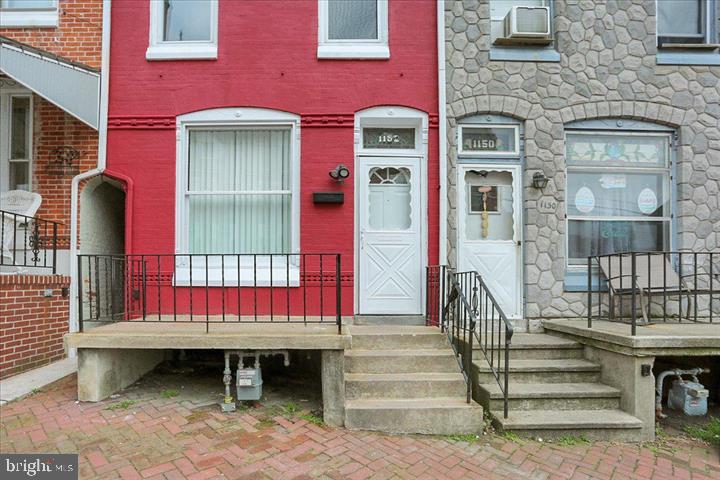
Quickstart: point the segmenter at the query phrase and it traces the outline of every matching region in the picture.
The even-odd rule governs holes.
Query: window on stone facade
[[[58,24],[58,4],[57,0],[0,0],[0,27],[56,27]]]
[[[318,15],[319,19],[318,46],[318,58],[389,58],[387,0],[319,0]]]
[[[686,47],[705,46],[716,47],[718,42],[718,23],[720,22],[719,13],[716,9],[717,2],[713,0],[663,0],[657,2],[657,35],[659,47]]]
[[[151,0],[150,5],[150,44],[145,57],[154,60],[185,59],[210,59],[217,58],[217,30],[218,0]]]
[[[587,265],[587,256],[632,251],[659,251],[669,248],[671,223],[671,192],[670,169],[671,135],[663,133],[628,133],[575,131],[566,133],[566,148],[567,181],[566,190],[567,236],[568,265]]]

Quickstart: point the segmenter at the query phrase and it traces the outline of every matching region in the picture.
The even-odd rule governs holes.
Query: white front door
[[[424,271],[422,248],[422,207],[421,197],[423,185],[419,158],[383,158],[359,157],[356,174],[358,187],[358,273],[358,314],[394,314],[413,315],[422,313],[422,298]]]
[[[503,311],[508,318],[519,318],[522,314],[521,217],[522,208],[521,197],[520,168],[515,166],[496,166],[475,165],[458,168],[458,271],[477,271],[481,276]]]

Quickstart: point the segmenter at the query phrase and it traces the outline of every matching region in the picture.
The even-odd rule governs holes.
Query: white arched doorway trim
[[[400,106],[379,106],[356,112],[354,128],[354,189],[355,225],[354,246],[354,312],[358,314],[381,315],[421,315],[425,308],[425,270],[428,260],[428,114],[419,110]],[[389,213],[405,212],[409,217],[407,222],[399,221],[397,216]],[[383,220],[378,220],[379,205],[387,205],[387,213],[382,213]],[[388,203],[394,201],[405,202],[402,210],[398,210]],[[391,173],[401,180],[396,183],[388,180]],[[385,192],[378,186],[380,182],[389,187]]]

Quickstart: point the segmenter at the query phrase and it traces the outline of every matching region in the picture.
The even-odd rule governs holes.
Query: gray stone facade
[[[565,292],[564,279],[566,270],[564,185],[565,169],[564,126],[571,122],[594,119],[632,119],[674,127],[678,137],[676,181],[677,189],[675,247],[700,251],[717,250],[720,246],[720,66],[673,66],[657,64],[655,0],[559,0],[554,3],[555,48],[560,52],[560,62],[490,61],[490,8],[488,0],[447,0],[445,5],[448,172],[448,260],[452,266],[456,261],[456,203],[457,125],[459,119],[476,114],[492,114],[513,117],[523,122],[525,134],[524,185],[524,312],[526,318],[574,317],[585,313],[584,294]],[[551,181],[543,191],[532,188],[531,174],[541,170]],[[539,213],[537,205],[540,198],[556,202],[559,207],[555,213]]]

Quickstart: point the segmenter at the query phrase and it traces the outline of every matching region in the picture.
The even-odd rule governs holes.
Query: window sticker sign
[[[657,197],[655,193],[652,189],[648,188],[644,188],[639,194],[637,200],[638,209],[644,214],[649,215],[654,213],[658,206],[658,201]]]
[[[582,213],[589,213],[593,211],[595,207],[595,197],[592,191],[587,187],[583,186],[576,192],[575,199],[575,205],[576,209]]]
[[[602,188],[607,189],[622,189],[626,188],[627,184],[627,179],[625,175],[604,174],[600,178],[600,183]]]

